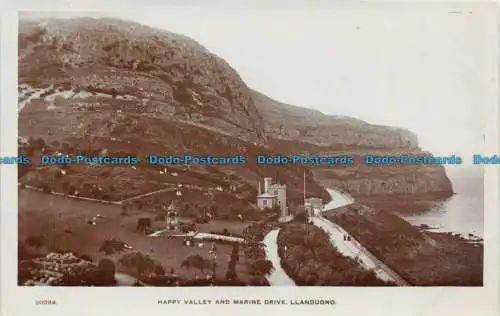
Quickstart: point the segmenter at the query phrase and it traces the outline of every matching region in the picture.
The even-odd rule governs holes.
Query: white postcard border
[[[360,315],[364,313],[375,315],[492,315],[498,314],[499,277],[499,166],[485,166],[485,228],[484,287],[413,287],[399,288],[331,287],[253,287],[154,288],[44,287],[17,287],[17,167],[13,165],[2,165],[0,177],[1,185],[1,312],[5,316],[38,315],[112,315],[119,313],[123,315],[137,315],[141,313],[161,313],[192,312],[200,315],[223,314],[253,315],[257,313],[280,314],[287,312],[300,313],[311,311],[312,306],[238,306],[233,304],[225,306],[157,305],[158,299],[189,298],[214,300],[218,298],[273,299],[334,299],[337,303],[335,307],[321,306],[313,308],[316,315]],[[1,138],[0,146],[2,155],[17,155],[17,11],[4,8],[2,9],[1,40]],[[492,59],[491,94],[488,99],[486,121],[486,153],[499,153],[498,62]],[[47,8],[98,9],[97,2],[46,1],[43,6]],[[56,299],[57,306],[35,306],[35,299]],[[25,10],[29,2],[31,8],[42,7],[35,1],[21,1]],[[131,3],[140,3],[137,1],[120,1],[121,8]],[[498,23],[489,16],[485,23],[494,23],[497,31]],[[498,56],[498,36],[496,36],[497,51],[488,56]],[[495,307],[491,302],[497,302]]]

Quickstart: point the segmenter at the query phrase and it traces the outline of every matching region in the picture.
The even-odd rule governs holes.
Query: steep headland
[[[427,198],[449,196],[453,193],[452,185],[445,172],[444,167],[440,165],[368,166],[363,163],[362,155],[432,155],[419,149],[416,135],[405,129],[386,126],[373,125],[354,118],[342,116],[330,116],[314,110],[281,103],[253,90],[255,102],[264,119],[264,130],[271,146],[279,151],[292,153],[297,151],[317,155],[341,155],[347,153],[355,157],[357,163],[350,166],[316,167],[312,168],[315,178],[326,187],[336,187],[342,189],[359,198],[371,196],[388,195],[416,195],[425,194]]]
[[[160,167],[142,166],[137,170],[118,166],[112,171],[82,166],[70,166],[67,171],[70,176],[58,178],[51,184],[57,188],[90,193],[90,186],[99,185],[109,198],[118,199],[145,191],[161,188],[163,184],[186,181],[205,186],[238,184],[242,196],[250,197],[255,193],[258,179],[269,175],[280,182],[287,183],[292,204],[300,202],[302,187],[302,167],[259,166],[251,159],[259,153],[348,154],[360,157],[367,153],[421,153],[415,134],[404,129],[370,124],[350,117],[325,115],[317,111],[281,103],[249,88],[230,65],[195,41],[185,36],[118,19],[75,18],[75,19],[21,20],[19,30],[19,132],[23,139],[43,140],[36,149],[21,145],[21,152],[75,152],[82,151],[112,154],[124,153],[145,156],[150,153],[173,154],[192,153],[226,155],[246,154],[250,159],[248,166],[202,166],[190,168],[189,172],[175,166],[168,170],[180,173],[177,178],[159,177]],[[357,196],[367,196],[391,194],[428,194],[451,195],[452,186],[441,166],[370,167],[358,162],[355,166],[307,167],[308,194],[329,198],[321,185],[339,187]],[[29,168],[20,172],[23,181],[46,177],[47,170]]]

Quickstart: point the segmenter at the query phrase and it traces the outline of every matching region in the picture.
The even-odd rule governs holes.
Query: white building
[[[285,217],[289,215],[288,210],[286,198],[286,184],[272,184],[272,178],[266,177],[264,180],[264,190],[262,193],[261,184],[259,180],[259,190],[257,198],[257,204],[258,208],[262,210],[266,208],[272,208],[276,206],[280,207],[280,217]]]

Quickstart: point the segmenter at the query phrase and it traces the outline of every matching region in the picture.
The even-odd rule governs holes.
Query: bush
[[[138,280],[142,279],[146,275],[154,271],[156,266],[156,262],[147,255],[145,255],[139,252],[135,252],[127,254],[120,258],[120,263],[125,267],[129,269],[134,271]]]
[[[116,239],[108,239],[103,242],[99,250],[99,252],[104,252],[106,255],[110,255],[115,253],[118,252],[124,251],[126,248],[126,243],[120,240]]]

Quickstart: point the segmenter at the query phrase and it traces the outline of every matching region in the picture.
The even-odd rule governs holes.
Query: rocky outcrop
[[[211,53],[202,46],[188,37],[152,28],[132,22],[113,19],[101,19],[80,18],[28,21],[21,21],[19,29],[19,54],[20,82],[36,87],[52,86],[56,88],[91,91],[113,95],[130,95],[144,101],[144,107],[155,107],[158,113],[204,124],[249,141],[261,142],[265,141],[260,114],[255,107],[251,93],[238,74],[227,62]]]

